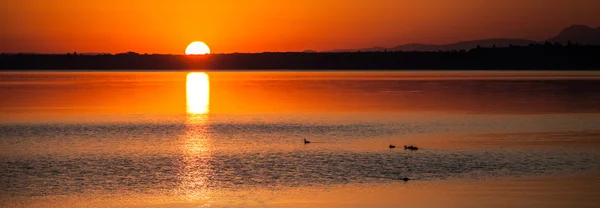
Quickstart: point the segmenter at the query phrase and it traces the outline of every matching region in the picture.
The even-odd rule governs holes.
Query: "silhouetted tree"
[[[374,69],[378,70],[385,69],[480,69],[511,69],[515,70],[524,69],[528,70],[541,69],[579,70],[600,69],[600,61],[597,57],[600,52],[600,46],[574,44],[565,46],[558,44],[543,43],[539,44],[532,43],[527,46],[491,47],[483,47],[479,45],[475,48],[470,50],[455,50],[423,52],[390,51],[366,52],[362,51],[339,53],[249,53],[219,54],[191,59],[187,56],[173,55],[148,54],[140,55],[134,52],[129,52],[116,54],[80,55],[74,56],[69,53],[61,55],[27,54],[7,54],[3,53],[0,57],[0,69],[18,70],[23,69],[64,69],[100,69],[104,70],[117,69],[207,69],[211,70],[226,69],[264,70],[269,69],[305,69],[309,70],[332,69],[365,70]]]

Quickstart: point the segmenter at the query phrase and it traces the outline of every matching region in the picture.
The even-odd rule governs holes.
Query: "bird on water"
[[[404,149],[407,150],[418,150],[418,147],[414,146],[408,146],[404,145]]]
[[[304,140],[304,144],[309,144],[311,142],[305,139]]]
[[[390,144],[389,146],[390,150],[391,148],[395,148],[395,146]]]

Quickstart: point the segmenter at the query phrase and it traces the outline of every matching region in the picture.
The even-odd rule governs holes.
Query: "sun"
[[[196,41],[191,43],[187,46],[185,53],[187,55],[199,55],[210,54],[210,49],[204,42]]]

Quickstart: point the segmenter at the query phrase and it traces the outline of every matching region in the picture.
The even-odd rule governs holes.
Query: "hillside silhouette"
[[[600,45],[600,27],[594,28],[582,25],[573,25],[566,28],[561,31],[557,36],[547,41],[552,42],[556,42],[566,44],[569,42],[590,45]]]
[[[530,70],[595,70],[600,69],[600,45],[563,44],[547,42],[543,44],[530,44],[526,46],[492,47],[477,47],[470,50],[459,50],[428,52],[355,52],[333,53],[296,52],[282,53],[250,53],[216,54],[195,56],[177,55],[142,55],[132,52],[113,55],[82,55],[78,54],[56,55],[30,54],[6,54],[0,55],[0,69],[5,70],[154,70],[189,70],[193,69],[208,70],[370,70],[420,70]]]
[[[443,44],[439,45],[433,44],[426,44],[414,43],[401,45],[389,48],[383,47],[377,47],[357,49],[340,49],[324,51],[325,52],[374,52],[397,51],[440,51],[463,50],[468,50],[478,46],[485,47],[491,47],[495,46],[498,47],[519,46],[526,46],[533,43],[544,43],[545,41],[540,41],[521,39],[499,38],[495,38],[491,39],[483,39],[479,40],[463,41],[450,44]],[[568,42],[586,45],[600,45],[600,27],[594,28],[582,25],[573,25],[563,29],[560,33],[554,37],[546,40],[548,42],[554,43],[557,42],[563,44],[568,44]]]
[[[478,46],[483,47],[491,47],[496,46],[496,47],[521,46],[525,46],[532,43],[536,43],[536,41],[523,39],[506,39],[499,38],[495,39],[485,39],[479,40],[465,41],[449,44],[440,45],[428,44],[422,44],[416,43],[401,45],[394,47],[389,48],[381,47],[377,47],[358,49],[341,49],[326,51],[324,52],[375,52],[398,51],[440,51],[463,50],[468,50],[474,48]]]

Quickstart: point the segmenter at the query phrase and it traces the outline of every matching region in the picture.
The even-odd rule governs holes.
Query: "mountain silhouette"
[[[322,52],[355,52],[359,51],[364,52],[382,52],[390,49],[387,48],[378,46],[374,46],[376,47],[367,48],[357,49],[339,49],[324,51]]]
[[[342,49],[323,51],[324,52],[355,52],[359,51],[364,52],[403,51],[437,51],[468,50],[479,47],[491,47],[495,46],[498,47],[519,46],[525,46],[534,43],[539,43],[545,41],[538,41],[523,39],[496,38],[492,39],[488,39],[465,41],[449,44],[436,45],[434,44],[424,44],[414,43],[396,46],[391,48],[379,47],[356,49]],[[600,45],[600,28],[593,28],[582,25],[573,25],[563,29],[556,37],[546,40],[550,42],[558,42],[566,45],[569,41],[574,44],[577,43],[587,45]]]
[[[577,43],[587,45],[600,45],[600,27],[596,28],[592,28],[584,25],[573,25],[566,28],[561,31],[557,36],[547,41],[552,42],[558,42],[564,44],[568,44],[566,43],[570,42],[574,44]]]
[[[520,39],[488,39],[468,41],[459,42],[451,44],[441,45],[433,45],[411,44],[399,46],[392,48],[392,50],[399,51],[436,51],[443,50],[441,51],[460,50],[469,50],[478,47],[476,46],[487,47],[494,47],[492,46],[501,47],[507,47],[511,45],[516,45],[523,46],[537,42],[532,40]]]
[[[396,51],[440,51],[463,50],[468,50],[478,47],[476,46],[487,47],[507,47],[511,45],[520,46],[525,46],[531,43],[536,43],[536,41],[523,39],[506,39],[498,38],[496,39],[487,39],[467,41],[441,45],[425,44],[414,43],[402,45],[390,48],[381,47],[377,47],[358,49],[340,49],[336,50],[324,51],[325,52],[355,52],[359,51],[364,52],[373,52]]]

